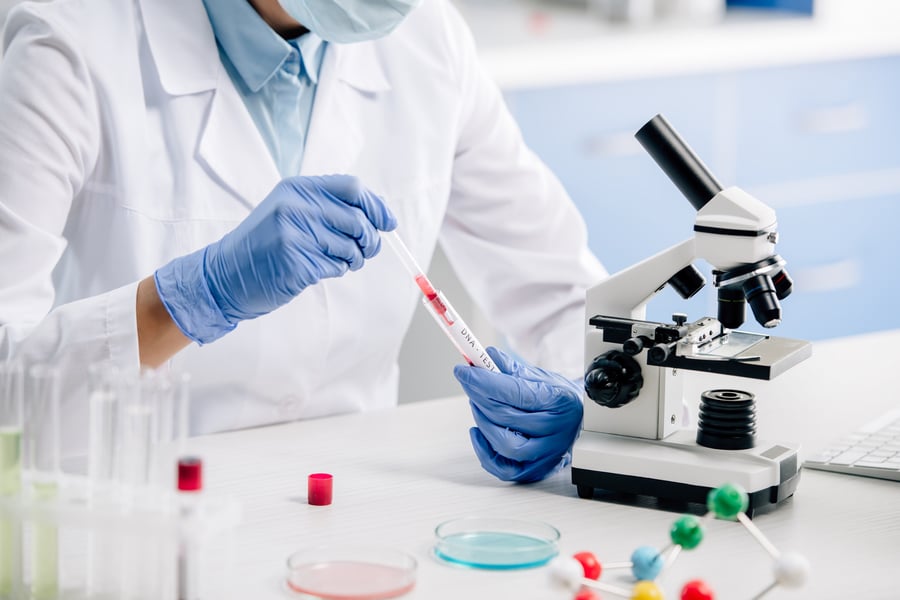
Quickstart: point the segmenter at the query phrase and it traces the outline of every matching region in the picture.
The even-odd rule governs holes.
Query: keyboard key
[[[861,440],[855,443],[853,447],[873,448],[878,447],[884,443],[874,439],[868,438],[867,439]]]
[[[871,461],[869,460],[861,460],[854,463],[854,467],[866,468],[870,468],[890,470],[900,470],[900,469],[897,465],[893,465],[889,463]]]
[[[824,454],[815,455],[808,459],[809,462],[822,463],[827,463],[836,455],[829,453],[822,453]]]
[[[857,465],[863,462],[871,463],[876,464],[885,462],[886,458],[884,457],[879,457],[869,454],[859,461],[853,464]]]
[[[832,464],[841,465],[851,465],[857,461],[860,460],[866,456],[866,452],[855,450],[849,450],[828,461]]]

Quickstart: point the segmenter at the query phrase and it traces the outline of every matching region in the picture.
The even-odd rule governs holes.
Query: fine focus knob
[[[625,353],[631,356],[638,355],[644,349],[645,345],[644,339],[639,336],[630,338],[623,343],[623,349]]]
[[[611,350],[596,357],[586,371],[584,385],[586,394],[594,401],[602,406],[610,408],[616,408],[624,405],[636,398],[643,383],[643,379],[639,364],[630,356],[618,350]]]

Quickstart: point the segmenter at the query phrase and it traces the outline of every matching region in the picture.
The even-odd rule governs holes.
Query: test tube
[[[177,487],[179,494],[179,544],[177,564],[177,600],[198,600],[201,596],[200,592],[199,555],[199,541],[196,535],[196,521],[198,514],[199,497],[202,492],[202,459],[195,457],[184,457],[178,460],[177,471]]]
[[[120,378],[117,371],[101,365],[92,365],[89,370],[90,375],[89,410],[90,415],[88,471],[94,497],[98,499],[109,494],[117,473],[116,459],[119,453],[120,435]]]
[[[435,289],[396,230],[382,234],[382,237],[394,251],[404,267],[413,278],[423,295],[423,305],[455,347],[470,365],[496,372],[500,372],[472,331],[455,310],[442,292]]]
[[[23,419],[23,398],[22,394],[23,374],[20,366],[13,363],[0,363],[0,500],[11,500],[21,494],[22,439]],[[20,522],[10,517],[0,517],[0,599],[18,598],[22,596],[22,539]]]
[[[178,392],[176,421],[177,425],[176,430],[177,450],[179,456],[185,454],[187,439],[190,434],[190,386],[191,382],[190,375],[186,373],[183,373],[178,376]]]
[[[59,434],[59,371],[50,365],[34,365],[29,369],[26,385],[24,444],[25,468],[29,471],[31,486],[31,497],[36,504],[53,503],[57,499],[60,461]],[[38,516],[33,522],[32,531],[31,599],[36,600],[52,600],[58,597],[59,589],[58,531],[56,525],[48,522],[45,517]]]
[[[149,465],[148,479],[147,483],[157,489],[171,489],[174,482],[173,469],[175,462],[174,446],[176,422],[176,413],[175,390],[168,373],[157,371],[143,371],[140,381],[140,404],[150,412],[150,435],[147,449]]]
[[[89,367],[90,381],[88,401],[90,413],[88,471],[91,487],[90,503],[93,511],[110,511],[116,509],[116,490],[121,442],[121,421],[122,376],[119,371],[106,365],[96,364]],[[87,590],[89,597],[113,596],[115,592],[118,554],[112,535],[100,530],[91,531],[88,540],[87,567]]]
[[[155,434],[154,413],[152,404],[148,398],[142,378],[124,383],[122,403],[122,466],[119,475],[126,492],[126,500],[130,502],[137,497],[137,489],[149,485],[151,477],[151,450]]]
[[[165,473],[161,466],[167,462],[160,441],[172,436],[174,413],[172,405],[172,387],[164,373],[146,371],[134,378],[129,378],[122,404],[122,466],[120,479],[124,493],[124,511],[133,515],[145,511],[158,511],[162,504],[160,483],[165,479],[171,481],[171,471]],[[160,597],[164,595],[160,590],[165,583],[161,568],[161,538],[152,536],[145,538],[124,535],[120,552],[121,567],[117,597],[123,599]]]

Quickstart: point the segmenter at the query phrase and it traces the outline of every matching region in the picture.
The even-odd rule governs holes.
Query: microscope
[[[657,115],[636,133],[636,138],[697,211],[692,237],[607,278],[586,293],[584,429],[573,447],[571,476],[580,498],[592,498],[596,489],[621,494],[648,496],[659,500],[705,504],[709,491],[727,482],[741,485],[749,494],[748,514],[791,497],[799,481],[798,446],[756,439],[755,397],[738,386],[705,391],[700,400],[697,429],[682,427],[684,377],[686,371],[700,371],[761,380],[772,379],[812,355],[810,342],[734,330],[743,324],[748,303],[756,320],[765,328],[775,327],[781,320],[780,302],[791,293],[792,283],[784,268],[785,261],[774,251],[778,236],[775,211],[736,186],[724,189],[662,115]],[[713,266],[714,285],[717,289],[717,318],[704,317],[690,323],[685,314],[677,313],[669,323],[645,321],[646,303],[668,283],[686,300],[706,285],[702,274],[692,263],[701,258]]]

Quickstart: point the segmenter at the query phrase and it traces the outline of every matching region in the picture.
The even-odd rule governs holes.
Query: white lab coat
[[[280,180],[274,163],[220,60],[202,0],[67,0],[16,7],[8,17],[0,77],[0,358],[64,362],[69,375],[63,400],[68,448],[83,444],[87,417],[82,383],[89,363],[136,369],[139,363],[135,322],[135,284],[166,262],[216,240],[237,225]],[[550,368],[578,372],[581,367],[583,294],[605,272],[587,248],[585,225],[559,183],[526,147],[498,92],[479,67],[471,36],[456,11],[445,0],[427,0],[390,36],[374,42],[327,47],[315,101],[301,174],[352,173],[385,198],[399,219],[401,233],[420,262],[427,266],[438,241],[485,313],[523,355]],[[361,270],[308,288],[289,304],[267,316],[246,322],[216,343],[188,348],[175,359],[194,379],[193,429],[204,432],[395,405],[399,349],[417,302],[417,291],[395,256],[383,251]]]

